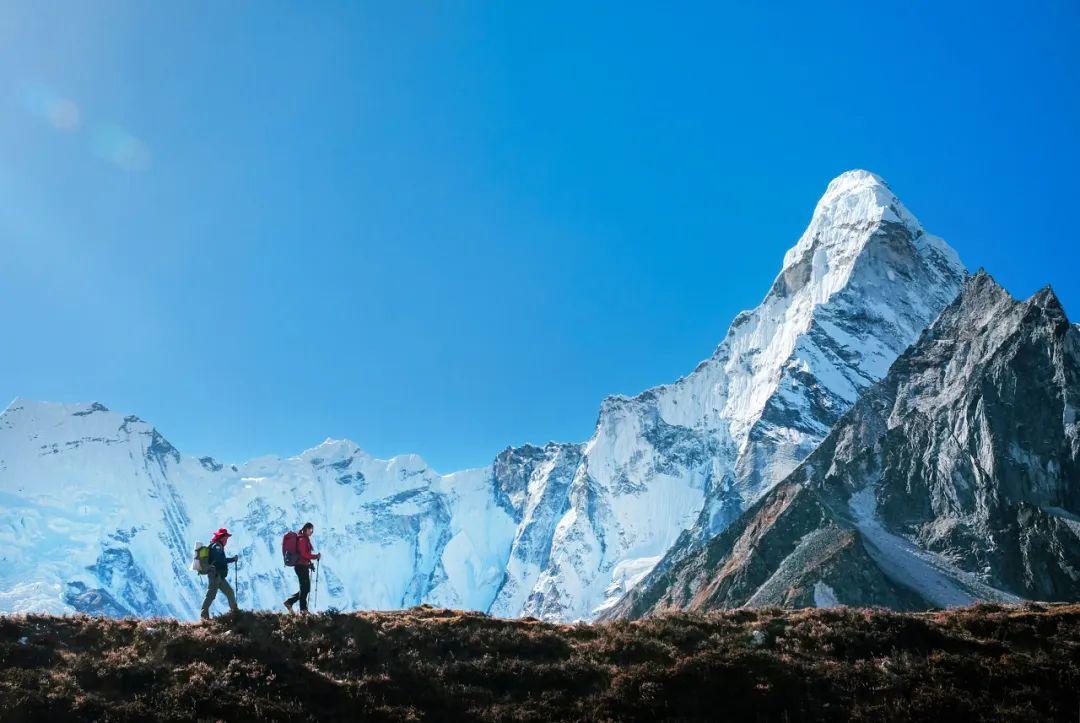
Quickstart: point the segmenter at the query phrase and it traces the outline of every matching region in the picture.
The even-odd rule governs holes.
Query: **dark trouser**
[[[206,620],[209,616],[209,608],[216,597],[219,590],[225,594],[231,611],[236,612],[238,608],[234,592],[231,586],[228,582],[226,576],[219,574],[216,568],[211,567],[208,577],[208,589],[201,610],[201,617]]]
[[[298,592],[286,600],[286,604],[291,605],[299,601],[300,610],[305,613],[308,609],[307,600],[310,589],[310,568],[306,565],[295,565],[294,569],[299,581],[299,592]]]

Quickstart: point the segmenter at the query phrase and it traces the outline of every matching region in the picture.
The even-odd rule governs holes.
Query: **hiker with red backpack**
[[[308,522],[297,532],[287,532],[283,540],[282,549],[285,566],[292,566],[299,580],[299,591],[288,599],[284,601],[284,605],[290,613],[294,612],[293,607],[299,601],[300,611],[305,614],[308,610],[308,603],[307,599],[311,588],[310,574],[314,561],[321,560],[321,553],[312,553],[311,539],[314,529],[313,523]]]
[[[201,609],[201,618],[205,620],[209,619],[209,609],[219,590],[225,593],[231,612],[237,612],[238,608],[234,591],[227,578],[229,564],[238,560],[238,556],[226,557],[224,549],[231,534],[223,526],[212,537],[208,552],[209,563],[207,571],[208,579],[208,590]],[[196,554],[197,560],[199,553],[198,548]]]

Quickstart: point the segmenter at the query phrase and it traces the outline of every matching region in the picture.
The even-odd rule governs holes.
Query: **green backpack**
[[[194,554],[191,569],[197,572],[201,575],[205,575],[209,574],[211,566],[210,559],[210,548],[200,542],[196,542],[194,550]]]

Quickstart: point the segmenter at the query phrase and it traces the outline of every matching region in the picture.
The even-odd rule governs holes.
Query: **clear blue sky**
[[[881,173],[927,228],[949,240],[971,269],[984,265],[1018,296],[1051,282],[1075,317],[1080,315],[1077,215],[1080,165],[1080,6],[1076,3],[524,3],[28,2],[0,7],[0,285],[0,396],[103,403],[154,422],[182,451],[237,461],[264,453],[293,454],[330,436],[350,438],[375,455],[417,452],[442,471],[485,464],[506,444],[588,437],[603,394],[633,393],[684,374],[710,354],[738,310],[757,305],[831,176],[857,166]]]

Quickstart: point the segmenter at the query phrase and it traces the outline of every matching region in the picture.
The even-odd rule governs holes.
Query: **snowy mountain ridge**
[[[242,465],[225,465],[180,454],[152,426],[135,417],[113,413],[100,404],[70,406],[19,400],[0,414],[0,495],[0,539],[6,551],[0,582],[3,609],[194,616],[203,595],[202,581],[187,569],[194,541],[208,541],[208,532],[225,523],[235,534],[229,551],[241,556],[238,593],[247,606],[274,609],[295,581],[280,562],[279,542],[283,533],[310,518],[319,522],[317,545],[327,553],[321,600],[340,608],[396,608],[428,600],[464,608],[486,609],[495,583],[501,578],[505,543],[512,530],[510,518],[493,503],[484,471],[438,476],[415,454],[378,461],[349,442],[329,440],[293,458],[262,457]]]
[[[53,405],[16,400],[0,417],[0,539],[16,559],[0,571],[0,610],[92,611],[113,614],[170,614],[191,618],[201,597],[200,580],[186,569],[192,543],[224,523],[231,528],[242,561],[238,589],[242,605],[275,609],[295,582],[280,564],[277,545],[283,531],[310,518],[318,526],[316,544],[326,553],[320,602],[343,609],[401,607],[423,602],[556,620],[592,619],[642,579],[658,573],[716,534],[796,467],[824,438],[829,428],[958,293],[966,271],[943,240],[928,234],[877,175],[853,170],[832,181],[761,305],[738,315],[713,355],[681,380],[630,397],[614,396],[603,400],[595,432],[585,443],[507,448],[489,467],[440,476],[415,455],[375,460],[350,442],[330,440],[293,458],[262,457],[238,466],[182,455],[145,421],[108,411],[103,405]]]

